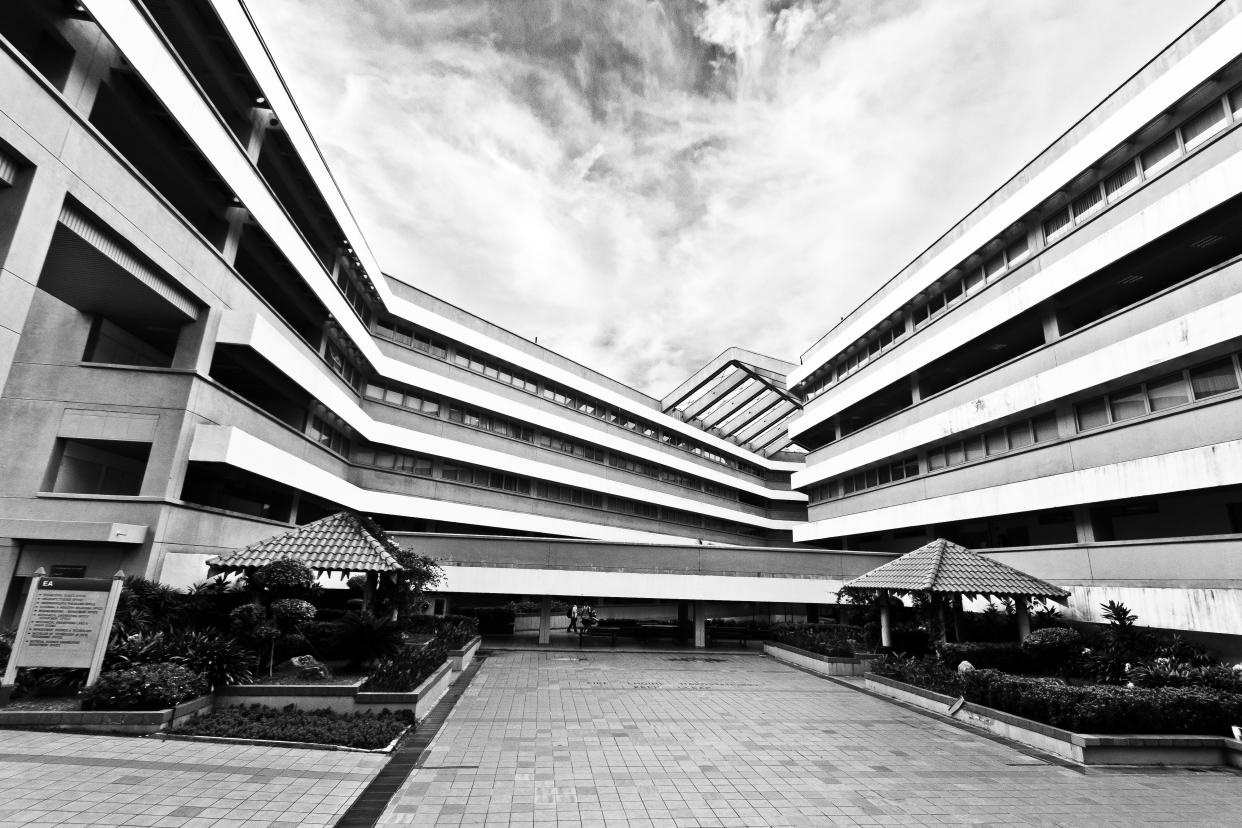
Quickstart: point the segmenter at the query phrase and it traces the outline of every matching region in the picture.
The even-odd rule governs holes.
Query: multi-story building
[[[1241,264],[1242,160],[1242,0],[1221,3],[827,334],[797,365],[732,348],[661,400],[639,392],[386,275],[368,248],[241,0],[9,0],[0,7],[0,624],[36,570],[106,576],[119,568],[180,585],[203,578],[206,558],[344,508],[367,513],[449,562],[450,590],[825,603],[842,580],[938,535],[962,542],[1074,590],[1071,610],[1086,619],[1100,599],[1122,597],[1150,624],[1242,635],[1237,539],[1242,530]]]
[[[1221,3],[1090,112],[819,340],[787,378],[805,404],[788,431],[809,453],[793,484],[810,496],[808,521],[794,530],[794,540],[847,549],[907,549],[942,535],[1072,589],[1074,614],[1091,619],[1102,600],[1123,600],[1148,624],[1242,634],[1242,381],[1238,354],[1242,347],[1242,22],[1237,2]]]

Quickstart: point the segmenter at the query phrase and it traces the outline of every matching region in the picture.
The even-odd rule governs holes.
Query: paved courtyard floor
[[[155,740],[139,738],[0,730],[0,826],[69,825],[94,826],[168,826],[178,828],[287,828],[332,825],[386,761],[386,757],[354,753]]]
[[[1242,776],[1228,771],[1083,771],[1062,766],[759,656],[702,652],[617,653],[594,648],[580,652],[493,651],[431,745],[423,766],[412,773],[381,818],[380,825],[449,826],[706,826],[954,824],[1130,825],[1163,822],[1185,825],[1238,825],[1242,819]]]

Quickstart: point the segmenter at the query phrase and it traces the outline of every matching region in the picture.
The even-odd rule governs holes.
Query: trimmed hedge
[[[876,668],[875,673],[938,692],[963,697],[968,701],[1073,732],[1103,734],[1171,734],[1230,735],[1232,725],[1242,720],[1242,695],[1203,687],[1165,688],[1122,687],[1105,685],[1071,685],[1060,679],[1014,676],[994,670],[975,670],[959,674],[934,661],[888,661]]]
[[[138,710],[145,711],[166,709],[207,693],[209,689],[207,679],[179,664],[157,663],[141,665],[128,669],[103,673],[96,682],[84,692],[82,706],[84,710]]]
[[[964,643],[944,643],[939,646],[939,654],[941,659],[948,668],[955,670],[962,661],[968,661],[975,669],[995,669],[1007,672],[1027,672],[1029,658],[1018,643],[962,642]]]
[[[779,642],[810,652],[832,657],[852,657],[856,650],[856,643],[864,640],[861,628],[835,624],[812,624],[788,622],[772,625],[772,636]]]
[[[426,615],[417,615],[404,618],[399,622],[403,631],[410,633],[433,635],[443,640],[449,650],[460,650],[478,634],[479,622],[477,618],[458,614],[447,614],[442,616]]]
[[[407,726],[414,723],[414,715],[408,711],[341,714],[329,710],[303,711],[291,705],[279,710],[257,705],[231,707],[195,717],[168,732],[189,735],[327,744],[366,749],[384,748]]]

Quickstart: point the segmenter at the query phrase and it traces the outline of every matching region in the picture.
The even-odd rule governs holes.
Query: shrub
[[[1203,687],[1242,694],[1242,672],[1222,665],[1201,665],[1186,661],[1176,661],[1168,657],[1162,657],[1141,662],[1132,666],[1125,676],[1136,686],[1149,688],[1168,687]]]
[[[297,560],[286,558],[269,563],[256,569],[249,575],[248,580],[268,594],[278,598],[299,596],[311,590],[315,583],[315,576],[309,567]]]
[[[342,637],[341,642],[348,654],[350,668],[369,668],[379,660],[392,655],[401,649],[403,642],[400,626],[386,618],[378,618],[370,614],[350,613],[342,617]]]
[[[476,618],[478,622],[479,633],[486,635],[507,635],[512,634],[515,620],[515,613],[509,607],[480,607],[478,608],[462,608],[458,610],[459,614]]]
[[[1200,687],[1180,688],[1134,688],[1099,685],[1072,686],[1059,679],[1009,675],[995,670],[975,670],[960,674],[948,669],[942,662],[929,659],[887,659],[874,667],[875,673],[949,695],[959,695],[972,702],[1057,727],[1081,733],[1135,733],[1227,735],[1233,722],[1242,721],[1242,694]]]
[[[860,628],[831,624],[780,623],[772,625],[772,633],[777,642],[822,655],[834,657],[848,657],[855,655],[856,643],[862,641],[862,632]]]
[[[202,675],[212,687],[231,684],[247,684],[252,682],[257,663],[256,655],[233,639],[199,632],[190,632],[176,638],[175,649],[180,653],[173,659],[195,673]]]
[[[273,601],[269,607],[269,611],[273,619],[284,629],[292,629],[303,623],[313,620],[316,615],[316,609],[310,602],[295,598],[286,598]]]
[[[1074,629],[1058,627],[1048,627],[1031,632],[1022,642],[1021,649],[1030,657],[1032,666],[1035,670],[1060,675],[1068,674],[1080,655],[1083,647],[1083,637]],[[1000,665],[983,665],[1003,669]]]
[[[291,705],[279,710],[255,704],[247,707],[231,707],[195,717],[169,731],[193,735],[340,745],[347,747],[374,749],[385,747],[409,725],[414,724],[413,714],[406,711],[371,713],[338,714],[330,710],[302,711]]]
[[[960,643],[944,643],[939,646],[939,654],[946,667],[955,670],[962,661],[969,661],[973,667],[983,669],[997,669],[1009,672],[1027,672],[1029,661],[1021,646],[1016,642],[997,643],[985,642],[964,642]]]
[[[347,660],[354,654],[348,649],[347,634],[347,625],[340,621],[312,621],[303,625],[301,631],[306,638],[310,648],[315,655],[322,660]]]
[[[424,645],[406,645],[393,655],[380,661],[371,672],[363,688],[367,692],[411,692],[446,661],[448,649],[442,640],[437,639]]]
[[[131,668],[139,665],[172,661],[175,649],[170,640],[162,631],[154,633],[135,633],[128,635],[114,635],[110,642],[102,666],[105,671]]]
[[[123,635],[169,629],[183,622],[185,596],[169,586],[137,576],[129,576],[124,580],[114,619],[113,629]]]
[[[94,685],[84,691],[83,710],[154,710],[165,709],[208,692],[208,684],[203,676],[179,664],[163,663],[143,665],[102,674]]]

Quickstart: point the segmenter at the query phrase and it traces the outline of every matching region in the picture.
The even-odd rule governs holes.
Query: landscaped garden
[[[1020,642],[943,643],[926,655],[890,654],[872,667],[875,674],[1072,732],[1107,734],[1127,733],[1229,735],[1232,726],[1242,722],[1242,666],[1226,664],[1208,651],[1171,634],[1159,634],[1137,626],[1137,617],[1124,605],[1112,602],[1101,607],[1108,626],[1087,631],[1071,628],[1051,613],[1044,617],[1045,626],[1030,633]]]
[[[350,577],[347,590],[325,589],[310,566],[288,557],[243,569],[234,577],[219,576],[183,591],[134,576],[124,582],[100,677],[85,689],[86,670],[27,668],[19,670],[10,711],[164,711],[213,694],[216,710],[173,725],[172,732],[239,738],[325,743],[355,747],[381,748],[412,723],[416,690],[431,676],[446,676],[448,653],[464,648],[477,636],[478,620],[463,616],[423,616],[418,595],[440,578],[435,562],[399,547],[376,527],[375,536],[394,565],[384,578]],[[308,696],[296,705],[225,707],[231,701],[246,702],[246,695],[280,699],[300,693]],[[12,633],[0,636],[0,671],[5,666],[11,648]],[[350,710],[313,710],[316,699],[350,705]],[[369,699],[377,698],[395,708],[393,713]]]

